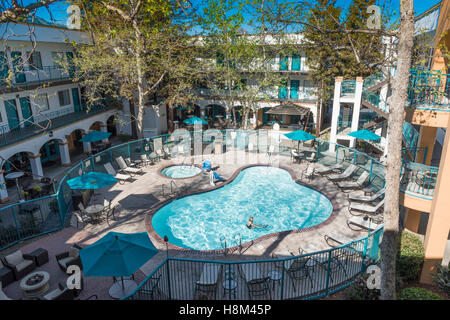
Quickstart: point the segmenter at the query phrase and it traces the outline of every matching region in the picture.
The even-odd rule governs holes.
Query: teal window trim
[[[286,99],[287,97],[287,82],[286,82],[282,84],[281,84],[279,88],[278,97],[280,99]]]
[[[289,58],[288,56],[281,56],[280,54],[280,66],[279,70],[281,71],[285,71],[288,70]]]
[[[298,54],[293,54],[292,59],[292,63],[291,70],[294,71],[299,71],[301,68],[301,56]]]

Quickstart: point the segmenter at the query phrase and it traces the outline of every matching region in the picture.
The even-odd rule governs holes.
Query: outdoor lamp
[[[167,259],[169,257],[168,244],[168,240],[169,240],[166,234],[164,237],[164,241],[166,244]]]

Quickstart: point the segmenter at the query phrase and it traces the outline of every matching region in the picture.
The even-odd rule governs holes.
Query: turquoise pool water
[[[195,166],[187,165],[174,165],[176,166],[171,166],[164,169],[160,172],[164,175],[171,178],[185,178],[192,177],[198,174],[202,171],[201,169]]]
[[[329,218],[333,210],[331,202],[323,194],[294,182],[290,174],[285,170],[279,168],[258,166],[245,169],[230,183],[221,188],[205,193],[190,196],[176,200],[162,207],[153,215],[152,222],[153,228],[161,237],[168,236],[170,243],[181,247],[198,250],[211,250],[222,249],[220,238],[225,236],[228,248],[237,245],[234,241],[239,233],[242,238],[242,244],[270,233],[307,228],[319,224]],[[250,216],[254,216],[254,223],[260,225],[270,225],[264,229],[247,229],[246,224]]]

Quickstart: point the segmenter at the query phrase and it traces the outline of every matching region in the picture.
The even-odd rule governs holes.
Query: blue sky
[[[51,16],[47,9],[43,8],[39,9],[38,16],[46,20],[50,21],[52,15],[53,19],[51,20],[60,24],[66,24],[68,16],[67,11],[68,4],[64,1],[62,2],[58,2],[50,6]],[[414,7],[416,15],[420,14],[424,12],[436,4],[440,2],[440,0],[414,0]],[[399,4],[400,0],[386,0],[391,2],[391,6],[396,12],[397,16],[392,17],[394,21],[397,18],[399,9]],[[351,2],[351,0],[337,0],[337,5],[344,8],[348,6]],[[34,2],[37,0],[22,0],[25,5],[32,2]],[[205,1],[201,0],[193,0],[194,3],[199,4]]]

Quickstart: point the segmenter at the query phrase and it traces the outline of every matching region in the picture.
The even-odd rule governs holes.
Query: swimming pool
[[[191,165],[175,165],[164,168],[161,172],[162,174],[170,178],[187,178],[195,176],[201,173],[201,169],[195,166]]]
[[[192,195],[173,201],[162,207],[154,213],[151,221],[153,228],[161,237],[168,236],[169,242],[177,246],[197,250],[218,250],[222,249],[220,238],[225,237],[228,248],[237,245],[234,241],[240,234],[243,244],[271,233],[308,228],[322,223],[332,215],[333,207],[329,199],[319,192],[307,187],[295,183],[288,171],[275,167],[257,166],[242,170],[233,181],[223,187],[204,193]],[[247,229],[246,224],[250,216],[254,216],[254,224],[270,226],[264,229]]]

